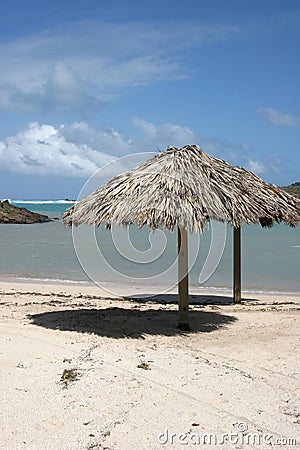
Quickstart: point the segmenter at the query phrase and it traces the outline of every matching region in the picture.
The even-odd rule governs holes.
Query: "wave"
[[[124,288],[126,290],[129,286],[125,283],[121,283],[117,280],[113,281],[103,281],[93,282],[89,280],[81,280],[57,278],[42,277],[20,276],[11,274],[9,275],[4,275],[0,274],[0,279],[5,280],[18,282],[19,281],[26,283],[36,283],[38,284],[43,283],[51,285],[60,284],[83,286],[99,286],[106,290],[115,289],[120,289]],[[221,286],[223,287],[213,286],[196,286],[190,285],[190,298],[194,295],[227,295],[232,298],[232,288]],[[300,290],[283,290],[261,289],[252,287],[254,288],[248,288],[242,289],[242,294],[253,295],[274,295],[282,297],[283,296],[300,296]],[[149,286],[147,292],[162,293],[172,292],[170,290],[166,290],[166,286],[153,284]],[[132,284],[132,288],[143,291],[144,287],[140,284]],[[177,293],[177,289],[175,289],[175,293]],[[243,300],[247,300],[246,296]]]
[[[18,200],[14,200],[8,199],[10,203],[17,204],[74,204],[77,202],[73,200],[66,200],[68,199],[62,200]]]
[[[278,289],[274,290],[269,288],[263,289],[253,287],[249,288],[245,287],[246,288],[242,288],[242,298],[243,294],[256,295],[254,294],[261,295],[299,295],[300,293],[299,289],[291,290],[282,290]],[[201,291],[205,292],[207,291],[229,293],[233,297],[232,287],[218,286],[195,286],[190,283],[190,291],[193,293],[201,293]]]
[[[53,278],[42,278],[28,277],[12,276],[11,279],[20,281],[19,280],[30,283],[31,282],[43,283],[50,284],[66,284],[85,285],[91,285],[92,283],[88,281],[76,280],[65,279]]]

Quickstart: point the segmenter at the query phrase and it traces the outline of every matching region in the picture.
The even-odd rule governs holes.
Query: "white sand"
[[[0,281],[1,326],[0,331],[0,406],[1,422],[0,449],[63,449],[189,449],[193,448],[222,449],[266,449],[275,448],[300,449],[300,433],[299,316],[300,296],[256,296],[240,305],[233,305],[225,298],[208,296],[192,298],[191,315],[192,333],[182,333],[177,328],[177,304],[163,302],[175,300],[175,296],[161,296],[159,300],[144,302],[135,300],[100,297],[107,294],[95,286],[14,284]],[[73,368],[78,375],[76,381],[61,382],[62,372]],[[197,439],[204,440],[204,433],[211,433],[209,438],[214,445],[194,445]],[[225,444],[221,444],[222,433],[228,433]],[[150,370],[137,367],[141,363],[148,365]],[[285,439],[297,439],[285,446]],[[247,428],[244,435],[238,431]]]

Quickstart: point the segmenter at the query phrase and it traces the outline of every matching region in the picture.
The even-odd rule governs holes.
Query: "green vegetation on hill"
[[[296,182],[290,185],[286,186],[284,186],[281,188],[290,194],[298,198],[300,198],[300,182]]]
[[[10,204],[7,200],[0,202],[0,224],[7,224],[11,223],[18,224],[27,224],[38,223],[49,222],[50,220],[48,216],[32,212],[24,208],[20,208]]]

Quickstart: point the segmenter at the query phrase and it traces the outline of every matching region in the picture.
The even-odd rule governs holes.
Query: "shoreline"
[[[0,277],[0,293],[5,294],[11,292],[23,294],[38,293],[52,294],[62,293],[73,296],[92,296],[102,298],[108,298],[123,299],[127,297],[150,300],[155,297],[163,298],[165,302],[172,301],[177,297],[177,286],[167,289],[163,286],[137,285],[124,285],[117,283],[104,283],[100,285],[90,282],[81,282],[69,280],[49,280],[12,277]],[[263,301],[280,301],[284,298],[300,299],[300,292],[271,291],[253,290],[242,289],[242,299],[246,300],[254,298]],[[223,297],[229,300],[233,297],[232,289],[213,287],[197,287],[189,286],[189,299],[191,304],[195,303],[195,299],[209,297],[210,299]]]

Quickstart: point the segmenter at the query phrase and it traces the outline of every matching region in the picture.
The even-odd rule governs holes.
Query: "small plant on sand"
[[[76,380],[78,375],[75,369],[65,369],[62,374],[61,378],[61,382],[64,383],[65,387],[67,387],[69,383],[74,381]]]

